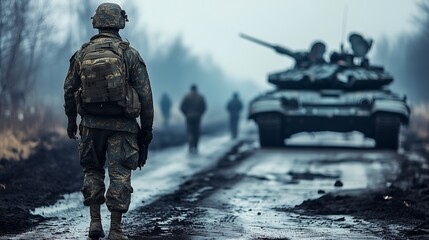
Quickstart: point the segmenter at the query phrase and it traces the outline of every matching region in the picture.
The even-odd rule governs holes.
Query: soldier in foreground
[[[84,179],[82,191],[84,198],[84,205],[89,206],[91,219],[88,237],[97,239],[104,236],[101,222],[100,205],[106,203],[107,207],[111,213],[111,224],[108,239],[128,239],[121,230],[121,216],[128,211],[133,190],[131,186],[131,171],[145,164],[148,146],[152,140],[153,104],[150,82],[144,61],[136,50],[130,46],[128,42],[122,41],[119,30],[124,28],[128,17],[118,4],[104,3],[99,5],[92,19],[93,27],[99,29],[99,34],[93,36],[89,42],[84,44],[70,59],[70,67],[64,84],[65,112],[68,118],[67,134],[72,139],[76,139],[77,129],[76,119],[78,112],[82,118],[79,128],[81,139],[79,146],[79,155],[84,174]],[[110,179],[110,184],[105,197],[105,186],[104,182],[105,172],[106,152],[108,161],[107,166]],[[136,117],[140,117],[141,124],[139,129]]]
[[[181,103],[180,108],[186,119],[186,123],[187,131],[189,146],[189,152],[195,154],[198,152],[198,144],[200,132],[201,118],[206,110],[206,104],[203,96],[198,93],[196,85],[191,85],[191,91],[183,99]]]
[[[164,128],[166,128],[170,125],[169,124],[171,113],[171,107],[172,103],[170,98],[169,97],[166,93],[164,93],[161,98],[160,104],[161,108],[161,111],[163,116],[163,120]]]
[[[239,97],[238,93],[234,93],[232,98],[227,104],[226,108],[229,113],[229,122],[231,135],[232,139],[236,138],[238,134],[238,127],[239,123],[240,113],[243,107],[243,105]]]

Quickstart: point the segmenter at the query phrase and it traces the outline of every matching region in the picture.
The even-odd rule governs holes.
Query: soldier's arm
[[[74,118],[74,120],[77,116],[77,112],[76,103],[74,96],[75,92],[77,91],[81,84],[81,81],[78,74],[78,65],[76,60],[77,52],[71,57],[70,62],[70,66],[66,77],[64,83],[64,95],[65,105],[64,103],[65,113],[68,118]]]
[[[140,118],[142,131],[148,134],[152,132],[153,121],[154,115],[154,111],[152,93],[151,86],[148,73],[145,64],[143,60],[136,50],[132,50],[133,55],[131,57],[133,58],[129,69],[130,78],[130,82],[132,86],[138,93],[141,104],[141,111]]]

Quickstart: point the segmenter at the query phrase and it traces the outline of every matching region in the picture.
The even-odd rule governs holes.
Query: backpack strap
[[[117,51],[117,47],[115,46],[116,44],[112,42],[107,42],[99,44],[95,43],[86,45],[85,48],[84,48],[86,52],[91,52],[96,51],[102,49],[112,49]]]
[[[124,41],[120,41],[113,44],[115,49],[121,57],[124,65],[124,72],[126,76],[125,77],[126,83],[129,83],[129,65],[128,67],[127,62],[125,59],[125,52],[129,47],[129,42]]]

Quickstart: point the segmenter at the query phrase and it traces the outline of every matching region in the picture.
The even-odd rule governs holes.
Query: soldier
[[[189,145],[189,152],[194,154],[198,152],[198,144],[200,132],[200,128],[201,118],[203,114],[206,110],[206,105],[203,96],[198,93],[196,85],[191,85],[191,91],[182,100],[180,108],[186,119],[187,132]]]
[[[293,55],[296,62],[296,67],[299,68],[306,68],[310,67],[315,64],[322,64],[326,63],[325,58],[324,60],[324,55],[326,51],[326,46],[323,42],[317,41],[312,44],[309,52],[294,52]],[[283,53],[285,52],[279,51],[276,52]]]
[[[161,102],[160,103],[162,115],[163,115],[164,125],[165,128],[168,127],[170,118],[171,108],[172,103],[170,98],[169,97],[166,93],[164,93],[161,98]]]
[[[100,205],[106,202],[107,207],[111,213],[111,224],[108,239],[128,239],[121,230],[121,217],[128,211],[132,190],[131,183],[131,171],[144,164],[142,157],[152,139],[153,109],[152,93],[149,79],[145,64],[139,53],[126,42],[122,41],[119,30],[124,28],[128,17],[119,5],[111,3],[102,3],[97,9],[92,21],[93,27],[98,29],[99,33],[92,37],[90,41],[82,46],[70,59],[70,65],[64,85],[65,111],[68,118],[67,134],[72,139],[76,139],[77,127],[76,122],[77,112],[82,118],[79,128],[81,139],[79,146],[79,155],[84,174],[84,179],[82,191],[84,198],[84,205],[89,206],[91,220],[89,230],[89,238],[95,238],[103,237],[104,233],[101,222]],[[105,174],[104,166],[106,161],[106,152],[108,161],[107,166],[110,179],[110,183],[106,196],[104,180]],[[136,120],[140,116],[140,130]],[[139,159],[139,149],[141,154]]]
[[[326,51],[326,46],[323,42],[317,41],[313,43],[308,54],[308,59],[309,57],[310,64],[322,64],[327,63],[325,59],[324,60],[324,55]]]
[[[236,139],[238,132],[238,125],[239,121],[240,113],[243,107],[242,103],[239,97],[238,93],[234,93],[232,98],[227,104],[227,110],[229,113],[229,122],[231,135],[232,139]]]

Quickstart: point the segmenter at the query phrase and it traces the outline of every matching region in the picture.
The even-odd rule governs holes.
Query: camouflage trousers
[[[133,190],[131,186],[131,171],[137,169],[138,159],[138,155],[137,134],[128,132],[89,128],[88,127],[80,126],[81,141],[79,145],[79,151],[80,163],[83,168],[84,176],[83,187],[81,191],[84,197],[84,205],[101,204],[106,203],[109,210],[124,213],[128,211],[131,197]],[[106,162],[106,154],[107,156],[107,167],[110,180],[109,188],[105,198],[105,183],[104,185],[105,171],[104,166]]]

